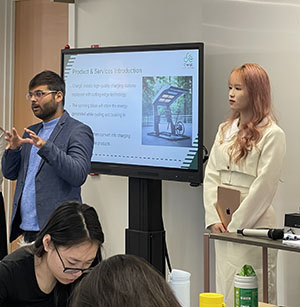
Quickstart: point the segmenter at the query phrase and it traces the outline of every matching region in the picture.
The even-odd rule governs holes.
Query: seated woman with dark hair
[[[72,283],[76,281],[84,273],[90,270],[92,263],[98,262],[102,259],[101,254],[101,248],[104,241],[104,235],[96,212],[94,208],[87,205],[76,202],[68,202],[63,204],[54,211],[45,227],[39,233],[34,243],[20,248],[7,256],[0,263],[0,306],[11,307],[27,307],[31,306],[40,307],[50,307],[57,306],[66,307],[68,304],[68,299],[72,289]]]
[[[109,258],[98,264],[78,285],[75,289],[72,298],[70,306],[73,307],[181,307],[171,289],[164,278],[151,266],[144,260],[132,255],[117,255]]]

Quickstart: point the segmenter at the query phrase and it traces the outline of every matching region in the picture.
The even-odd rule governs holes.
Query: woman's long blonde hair
[[[237,163],[241,160],[244,160],[252,149],[259,141],[262,135],[261,128],[263,128],[270,124],[271,119],[277,121],[272,111],[271,96],[271,88],[268,75],[262,67],[256,64],[244,64],[233,69],[230,76],[234,73],[240,76],[248,92],[249,102],[252,109],[252,117],[249,122],[240,126],[235,142],[229,147],[228,152],[231,161]],[[223,142],[226,129],[231,126],[234,120],[240,117],[240,113],[237,111],[232,114],[231,118],[226,121],[222,127],[222,133],[221,142]],[[266,122],[262,125],[258,126],[266,118]]]

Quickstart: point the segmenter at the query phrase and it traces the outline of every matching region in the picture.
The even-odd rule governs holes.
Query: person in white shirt
[[[257,228],[261,227],[272,228],[276,227],[275,216],[272,201],[277,189],[286,149],[285,135],[282,129],[276,124],[276,120],[272,112],[270,80],[264,69],[256,64],[245,64],[234,68],[229,77],[229,103],[232,113],[232,117],[220,125],[213,145],[205,172],[204,185],[204,204],[206,216],[206,228],[214,233],[233,232],[243,228]],[[216,257],[216,282],[217,292],[224,294],[226,306],[233,306],[234,294],[234,275],[239,272],[244,264],[252,265],[258,275],[259,285],[259,299],[262,295],[262,274],[261,251],[260,247],[252,247],[239,245],[227,242],[215,241]],[[241,194],[241,202],[239,207],[232,216],[231,221],[226,228],[222,223],[216,209],[218,185],[239,190]],[[269,302],[276,305],[276,269],[277,253],[272,251],[269,255]]]

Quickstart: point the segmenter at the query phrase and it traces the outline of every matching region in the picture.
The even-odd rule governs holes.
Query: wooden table
[[[210,252],[209,243],[210,239],[217,240],[221,240],[240,244],[244,244],[258,246],[262,247],[262,255],[263,277],[263,302],[268,304],[268,248],[296,252],[300,253],[300,248],[290,246],[283,244],[281,240],[273,240],[268,238],[264,238],[244,236],[234,233],[204,233],[204,291],[209,293],[210,283],[210,258],[209,254]]]

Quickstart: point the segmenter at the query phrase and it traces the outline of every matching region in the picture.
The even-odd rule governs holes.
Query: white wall
[[[279,226],[283,225],[284,213],[297,211],[300,204],[300,192],[298,175],[300,171],[300,164],[298,158],[300,153],[298,120],[300,109],[300,5],[298,0],[281,1],[277,0],[163,0],[150,1],[142,0],[77,0],[75,6],[75,40],[78,47],[88,47],[92,44],[99,44],[103,46],[178,42],[203,41],[205,45],[205,145],[211,146],[218,124],[223,120],[228,108],[227,80],[230,70],[235,66],[247,62],[255,62],[263,66],[269,73],[273,88],[274,105],[281,125],[287,135],[287,156],[280,186],[274,202]],[[163,210],[169,251],[173,267],[184,269],[192,273],[191,285],[192,307],[198,306],[198,294],[203,291],[203,251],[202,238],[204,227],[204,213],[202,203],[202,188],[192,188],[184,183],[163,182]],[[83,189],[83,199],[98,208],[106,235],[106,248],[107,256],[125,251],[125,229],[127,225],[127,178],[100,176],[89,178]],[[300,274],[297,268],[300,258],[298,254],[279,252],[278,296],[280,305],[298,307],[300,298],[299,288],[300,284]]]
[[[12,108],[12,93],[13,71],[13,59],[14,43],[13,36],[14,12],[13,14],[14,7],[14,3],[8,0],[1,0],[0,3],[0,69],[0,126],[4,128],[9,129],[11,124]]]

